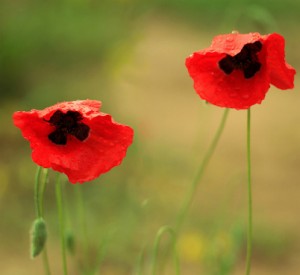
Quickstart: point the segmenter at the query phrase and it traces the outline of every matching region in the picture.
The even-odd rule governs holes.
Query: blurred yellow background
[[[102,111],[111,114],[116,121],[132,126],[135,130],[135,141],[123,163],[95,181],[78,186],[66,183],[64,187],[68,216],[67,227],[78,240],[76,253],[68,258],[71,275],[90,274],[118,275],[136,274],[140,252],[144,251],[142,274],[149,274],[149,261],[155,235],[160,226],[173,223],[190,184],[221,119],[223,109],[205,104],[194,91],[184,63],[187,56],[193,52],[208,46],[215,35],[236,30],[243,32],[257,31],[263,33],[280,32],[286,39],[286,60],[298,70],[300,64],[299,41],[300,2],[290,0],[236,1],[130,0],[92,1],[85,0],[42,2],[32,0],[22,1],[4,1],[0,2],[0,67],[1,119],[0,136],[1,140],[0,179],[0,273],[6,275],[43,274],[42,258],[30,260],[28,233],[34,216],[33,199],[33,184],[36,167],[31,158],[28,144],[12,124],[12,112],[19,110],[41,109],[61,101],[91,98],[103,101]],[[282,91],[271,88],[262,104],[252,107],[252,150],[254,225],[253,275],[294,275],[300,273],[300,199],[300,140],[299,79],[296,75],[294,91]],[[184,275],[209,275],[244,274],[247,197],[246,190],[246,111],[231,110],[223,135],[200,185],[178,241],[178,250]],[[45,217],[49,228],[48,251],[52,273],[56,275],[62,274],[56,209],[54,194],[54,184],[50,181],[45,194]],[[76,188],[82,190],[86,209],[90,250],[89,258],[94,273],[82,272],[81,234]],[[161,274],[174,274],[170,262]]]

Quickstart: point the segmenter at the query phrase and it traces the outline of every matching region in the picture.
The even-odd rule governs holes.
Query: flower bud
[[[47,237],[47,233],[45,221],[41,218],[37,218],[33,223],[31,231],[31,257],[33,258],[39,255],[42,251],[45,245]]]

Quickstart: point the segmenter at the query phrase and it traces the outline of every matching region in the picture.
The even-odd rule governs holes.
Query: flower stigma
[[[85,124],[80,122],[83,118],[79,112],[75,111],[67,111],[67,113],[63,113],[62,111],[58,110],[54,112],[54,113],[47,122],[56,127],[54,131],[48,135],[49,140],[54,143],[58,145],[67,145],[67,138],[68,134],[72,135],[78,139],[78,140],[83,141],[89,136],[90,127]]]
[[[257,53],[261,51],[262,47],[262,43],[259,41],[255,41],[257,42],[245,44],[241,51],[237,54],[235,56],[231,56],[227,54],[224,58],[219,61],[219,66],[223,71],[223,72],[227,74],[231,74],[234,70],[239,70],[243,71],[244,77],[247,79],[252,78],[260,69],[261,68],[261,64],[257,56]]]

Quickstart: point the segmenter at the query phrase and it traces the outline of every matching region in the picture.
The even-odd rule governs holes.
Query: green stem
[[[250,137],[251,121],[251,116],[250,107],[247,112],[247,168],[248,188],[248,222],[247,243],[247,247],[246,268],[246,275],[250,275],[251,265],[252,245],[252,200],[251,179],[251,146],[250,141],[251,135]]]
[[[89,267],[88,261],[89,259],[89,242],[88,238],[87,227],[86,214],[84,201],[82,191],[81,185],[76,185],[78,186],[75,186],[76,197],[77,199],[78,211],[79,225],[82,232],[83,240],[83,246],[84,264],[83,268],[84,266],[85,271],[88,271]]]
[[[81,185],[77,185],[79,186],[75,186],[76,195],[77,195],[78,208],[78,212],[80,225],[82,232],[84,240],[84,244],[85,252],[86,254],[88,251],[88,245],[89,243],[87,229],[86,214],[84,201],[82,191]]]
[[[56,186],[56,196],[57,204],[59,219],[60,229],[61,245],[61,249],[63,265],[63,274],[66,275],[68,274],[67,266],[66,251],[65,229],[65,219],[63,206],[62,189],[62,188],[60,180],[60,174],[57,175]]]
[[[40,199],[40,177],[42,169],[42,167],[38,165],[35,177],[34,195],[34,200],[36,215],[38,218],[42,218],[41,206]]]
[[[45,245],[43,252],[43,261],[45,272],[46,275],[51,275],[49,263],[47,249]]]
[[[175,229],[177,233],[183,223],[189,208],[193,200],[193,198],[196,192],[197,187],[202,177],[212,155],[213,154],[218,143],[221,135],[225,126],[229,111],[229,109],[225,109],[223,116],[218,129],[207,152],[206,153],[197,173],[191,185],[177,218],[175,228]]]
[[[47,169],[43,169],[43,175],[41,187],[40,194],[41,198],[40,199],[40,212],[43,217],[44,214],[44,197],[46,186],[48,182],[48,176],[49,170]]]
[[[156,273],[156,264],[158,256],[159,246],[162,237],[166,232],[170,234],[172,244],[173,256],[174,263],[176,275],[180,275],[180,268],[179,259],[176,250],[176,239],[177,239],[175,231],[169,226],[164,226],[160,228],[156,236],[154,244],[154,249],[152,261],[152,275],[155,275]]]
[[[136,270],[135,274],[138,275],[142,275],[143,273],[143,267],[142,269],[143,263],[144,249],[142,249],[138,256],[137,264],[136,269]]]
[[[44,197],[46,186],[48,182],[48,176],[49,170],[47,169],[43,169],[43,176],[41,189],[40,210],[42,217],[44,214]],[[45,245],[43,252],[43,262],[46,275],[50,275],[51,274],[50,269],[48,257],[47,246]]]
[[[37,218],[42,219],[43,217],[43,203],[45,188],[48,178],[48,169],[44,169],[43,170],[41,166],[38,166],[35,177],[34,196],[35,209]],[[43,262],[45,273],[46,275],[50,275],[51,274],[48,256],[46,244],[43,250]],[[42,169],[44,173],[44,177],[40,181],[42,171]]]

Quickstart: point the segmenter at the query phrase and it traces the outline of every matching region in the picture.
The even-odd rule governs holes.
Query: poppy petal
[[[29,140],[32,151],[32,158],[34,162],[43,167],[52,169],[66,174],[72,183],[80,182],[81,183],[95,179],[100,175],[108,171],[115,166],[120,164],[126,154],[127,148],[131,145],[133,138],[133,130],[128,126],[114,122],[111,116],[100,112],[97,108],[101,106],[100,102],[88,100],[86,101],[77,101],[60,103],[42,110],[34,110],[27,112],[15,112],[13,116],[14,124],[21,129],[24,138]],[[70,111],[79,113],[80,121],[75,132],[61,133],[57,133],[56,126],[48,121],[57,110],[61,117],[61,112],[65,114]],[[63,141],[60,143],[54,143],[48,136],[53,135]]]
[[[265,97],[265,95],[269,88],[269,84],[266,69],[262,69],[257,73],[255,77],[247,79],[244,78],[243,72],[239,71],[234,71],[229,75],[225,74],[219,67],[218,62],[226,55],[214,52],[200,51],[187,58],[186,65],[190,75],[194,81],[194,88],[201,98],[217,106],[238,109],[246,109],[255,104],[260,103]]]
[[[82,141],[86,139],[88,137],[90,129],[87,125],[83,124],[78,124],[78,126],[74,129],[71,131],[71,134],[75,136],[78,140]]]
[[[108,171],[115,166],[119,165],[124,157],[125,157],[128,146],[132,143],[133,135],[133,130],[129,127],[113,122],[111,116],[103,114],[96,117],[88,124],[91,130],[88,139],[82,143],[75,138],[70,137],[68,144],[63,150],[57,150],[52,153],[50,161],[53,169],[67,174],[71,183],[89,181]],[[42,160],[46,165],[49,160],[45,155],[45,159]],[[38,152],[37,157],[41,158],[41,152]],[[76,151],[71,149],[76,146]]]
[[[67,134],[59,130],[55,130],[55,131],[49,134],[48,137],[50,140],[56,144],[61,145],[66,145],[67,141]]]
[[[196,52],[186,59],[186,66],[190,75],[194,82],[194,88],[201,98],[215,105],[222,107],[240,109],[247,109],[253,105],[261,103],[265,96],[271,84],[281,89],[293,88],[293,83],[295,71],[292,67],[285,63],[284,56],[284,41],[283,37],[277,34],[267,35],[261,35],[257,33],[242,34],[236,33],[219,35],[214,38],[210,47],[206,49]]]
[[[48,135],[56,129],[40,117],[40,114],[38,110],[33,110],[28,112],[20,111],[14,113],[13,116],[14,125],[21,129],[24,138],[30,141],[31,148],[40,147],[50,146],[49,142]]]
[[[39,113],[40,117],[44,117],[44,119],[49,120],[52,115],[58,110],[64,113],[66,113],[70,110],[75,111],[81,113],[83,117],[89,116],[96,113],[96,114],[99,113],[99,109],[101,108],[101,102],[96,100],[75,100],[77,101],[62,102],[46,108],[44,110],[40,110]]]
[[[276,33],[274,33],[266,36],[265,45],[267,49],[267,59],[266,61],[269,71],[271,85],[272,84],[281,90],[290,89],[294,87],[294,76],[296,72],[295,69],[285,62],[285,55],[284,51],[285,45],[285,41],[283,37]]]
[[[235,32],[234,33],[226,34],[215,36],[210,47],[208,49],[215,52],[221,53],[225,53],[231,56],[233,56],[241,52],[241,51],[246,44],[254,43],[262,39],[262,36],[258,33],[254,33],[242,34]]]

